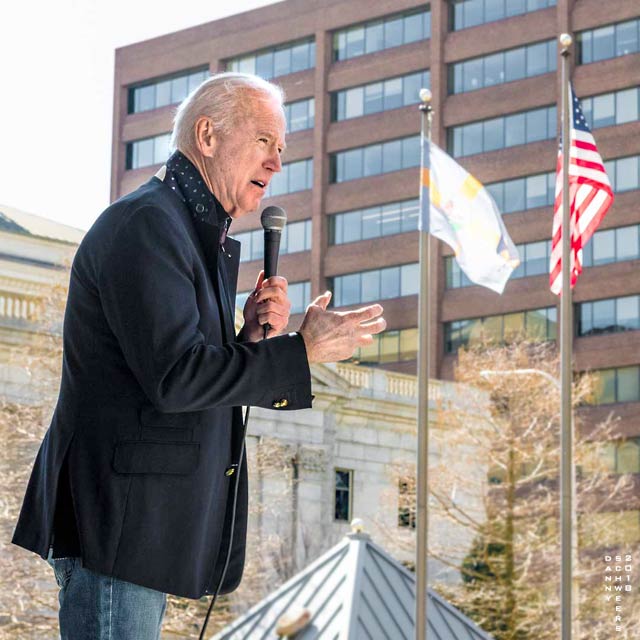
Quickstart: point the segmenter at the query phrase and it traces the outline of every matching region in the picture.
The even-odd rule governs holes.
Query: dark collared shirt
[[[175,151],[167,161],[166,166],[167,171],[164,181],[188,207],[193,217],[220,227],[220,243],[224,243],[231,219],[215,196],[211,192],[205,183],[199,171],[187,157],[179,151]]]

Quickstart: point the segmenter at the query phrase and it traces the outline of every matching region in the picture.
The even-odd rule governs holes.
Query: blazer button
[[[235,473],[236,467],[239,465],[234,464],[226,468],[224,473],[227,477],[231,476]]]
[[[273,401],[272,405],[273,407],[274,408],[283,408],[288,406],[288,401],[286,398],[282,398],[284,399]]]

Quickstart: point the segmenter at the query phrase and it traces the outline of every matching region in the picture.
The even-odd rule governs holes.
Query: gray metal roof
[[[290,638],[297,640],[412,640],[414,636],[415,576],[372,541],[367,533],[350,533],[339,543],[215,636],[213,640],[272,640],[278,638],[275,629],[278,618],[292,608],[308,608],[311,613],[311,620],[308,626]],[[428,598],[428,640],[493,640],[490,636],[437,594],[429,589]]]
[[[0,230],[20,234],[47,238],[72,244],[79,244],[86,233],[79,229],[36,215],[25,212],[15,208],[0,204]]]

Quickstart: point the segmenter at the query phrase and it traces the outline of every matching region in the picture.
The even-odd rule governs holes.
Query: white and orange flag
[[[501,294],[511,273],[520,263],[519,254],[506,229],[496,203],[481,183],[434,143],[425,141],[423,147],[422,170],[422,187],[420,228],[426,230],[446,243],[454,250],[456,259],[461,269],[472,282],[491,289]],[[425,194],[428,187],[429,197]],[[427,202],[431,203],[427,211]]]

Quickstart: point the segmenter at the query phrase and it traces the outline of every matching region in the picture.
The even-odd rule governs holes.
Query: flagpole
[[[417,422],[418,448],[417,473],[416,568],[415,640],[426,640],[427,636],[428,532],[428,506],[429,396],[429,353],[430,331],[430,256],[429,227],[425,219],[430,207],[428,179],[432,113],[431,92],[423,87],[419,94],[421,101],[419,108],[421,112],[421,144],[420,211],[419,252],[420,278],[418,326],[418,418]]]
[[[569,179],[570,141],[570,111],[573,106],[570,102],[569,89],[569,70],[571,38],[570,34],[562,33],[559,39],[561,47],[562,117],[562,174],[563,178],[562,199],[562,287],[560,308],[561,402],[561,455],[560,476],[561,502],[560,506],[561,520],[561,640],[571,640],[574,615],[574,608],[577,604],[577,593],[573,593],[574,585],[574,557],[577,535],[574,525],[575,521],[573,439],[573,424],[571,391],[572,377],[572,344],[573,338],[571,272],[571,233]]]

